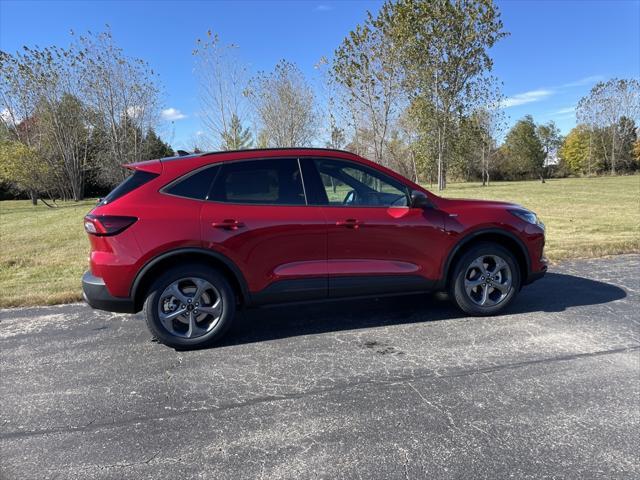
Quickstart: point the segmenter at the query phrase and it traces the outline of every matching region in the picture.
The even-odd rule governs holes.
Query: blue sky
[[[314,85],[320,85],[320,78],[313,66],[323,54],[329,57],[347,33],[364,18],[367,10],[376,11],[382,2],[378,1],[127,1],[0,1],[0,48],[11,53],[24,45],[66,45],[70,42],[69,32],[99,31],[109,24],[116,40],[129,56],[145,58],[160,75],[164,92],[165,119],[159,131],[177,148],[189,148],[192,138],[203,128],[198,117],[197,84],[193,74],[194,60],[191,54],[196,39],[210,29],[219,33],[223,41],[239,45],[241,57],[253,71],[270,70],[281,57],[296,62]],[[492,49],[494,73],[503,83],[502,91],[507,98],[506,116],[512,122],[529,113],[538,122],[554,120],[565,134],[576,124],[573,109],[576,103],[599,80],[613,77],[640,78],[640,0],[582,1],[512,1],[497,1],[505,27],[512,34]]]

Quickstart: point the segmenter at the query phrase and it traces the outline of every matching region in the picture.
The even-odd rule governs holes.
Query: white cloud
[[[563,115],[574,114],[575,112],[575,106],[569,106],[571,107],[566,107],[553,112],[551,113],[554,115]]]
[[[162,119],[168,121],[174,121],[183,119],[187,117],[188,116],[184,114],[179,110],[175,108],[174,109],[173,107],[162,110],[161,115]]]
[[[588,76],[578,80],[572,82],[566,83],[561,86],[564,88],[568,88],[582,86],[587,85],[598,82],[604,78],[602,75],[591,75],[593,76]]]
[[[517,94],[506,98],[501,102],[501,107],[506,108],[540,101],[552,95],[555,91],[548,89],[538,89]]]
[[[320,4],[316,6],[314,10],[319,12],[323,12],[333,10],[333,6],[331,5],[324,4]]]
[[[505,98],[501,103],[502,108],[507,108],[535,102],[543,100],[559,92],[560,90],[570,88],[590,85],[605,78],[601,75],[593,75],[578,79],[578,80],[549,88],[541,88],[521,93]],[[571,106],[571,110],[565,109],[556,113],[568,115],[576,108]]]
[[[137,119],[139,117],[143,114],[143,108],[140,106],[131,106],[126,109],[127,115],[133,119]]]

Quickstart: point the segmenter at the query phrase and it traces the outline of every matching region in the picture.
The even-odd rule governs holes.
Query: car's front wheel
[[[456,265],[450,288],[450,293],[456,304],[465,312],[471,315],[481,316],[496,314],[505,308],[514,298],[520,289],[521,276],[518,264],[514,256],[510,251],[499,245],[491,243],[479,243],[468,250],[460,259]]]
[[[232,322],[235,314],[235,296],[233,290],[224,276],[213,270],[194,265],[187,265],[168,270],[155,281],[150,289],[144,305],[144,312],[149,329],[161,343],[176,348],[197,348],[209,345],[222,337]]]

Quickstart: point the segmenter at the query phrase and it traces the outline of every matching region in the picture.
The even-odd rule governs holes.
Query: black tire
[[[232,323],[235,316],[236,296],[228,281],[222,274],[215,270],[194,264],[189,264],[178,267],[172,268],[163,273],[152,285],[148,291],[143,310],[148,328],[158,341],[168,346],[180,349],[192,349],[210,346],[222,338]],[[164,291],[175,282],[181,279],[193,277],[204,280],[214,287],[222,301],[222,313],[211,329],[202,335],[192,338],[188,338],[174,334],[167,329],[160,320],[159,304]]]
[[[456,264],[449,288],[449,294],[459,308],[467,314],[475,316],[485,316],[494,315],[500,312],[510,304],[516,296],[520,289],[521,279],[521,273],[517,260],[509,250],[497,244],[488,242],[483,242],[475,245],[462,255]],[[481,305],[476,302],[480,300],[472,298],[472,294],[481,298],[483,285],[479,285],[470,295],[465,287],[465,278],[474,261],[484,256],[488,260],[492,258],[500,258],[506,263],[511,272],[504,270],[499,274],[506,277],[510,273],[510,286],[505,294],[490,285],[487,291],[491,294],[495,292],[500,299],[497,303],[489,305]],[[505,286],[500,284],[501,288]]]

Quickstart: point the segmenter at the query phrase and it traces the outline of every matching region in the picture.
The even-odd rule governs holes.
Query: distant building
[[[555,166],[559,164],[558,150],[556,149],[551,149],[546,156],[544,163],[544,167]]]

